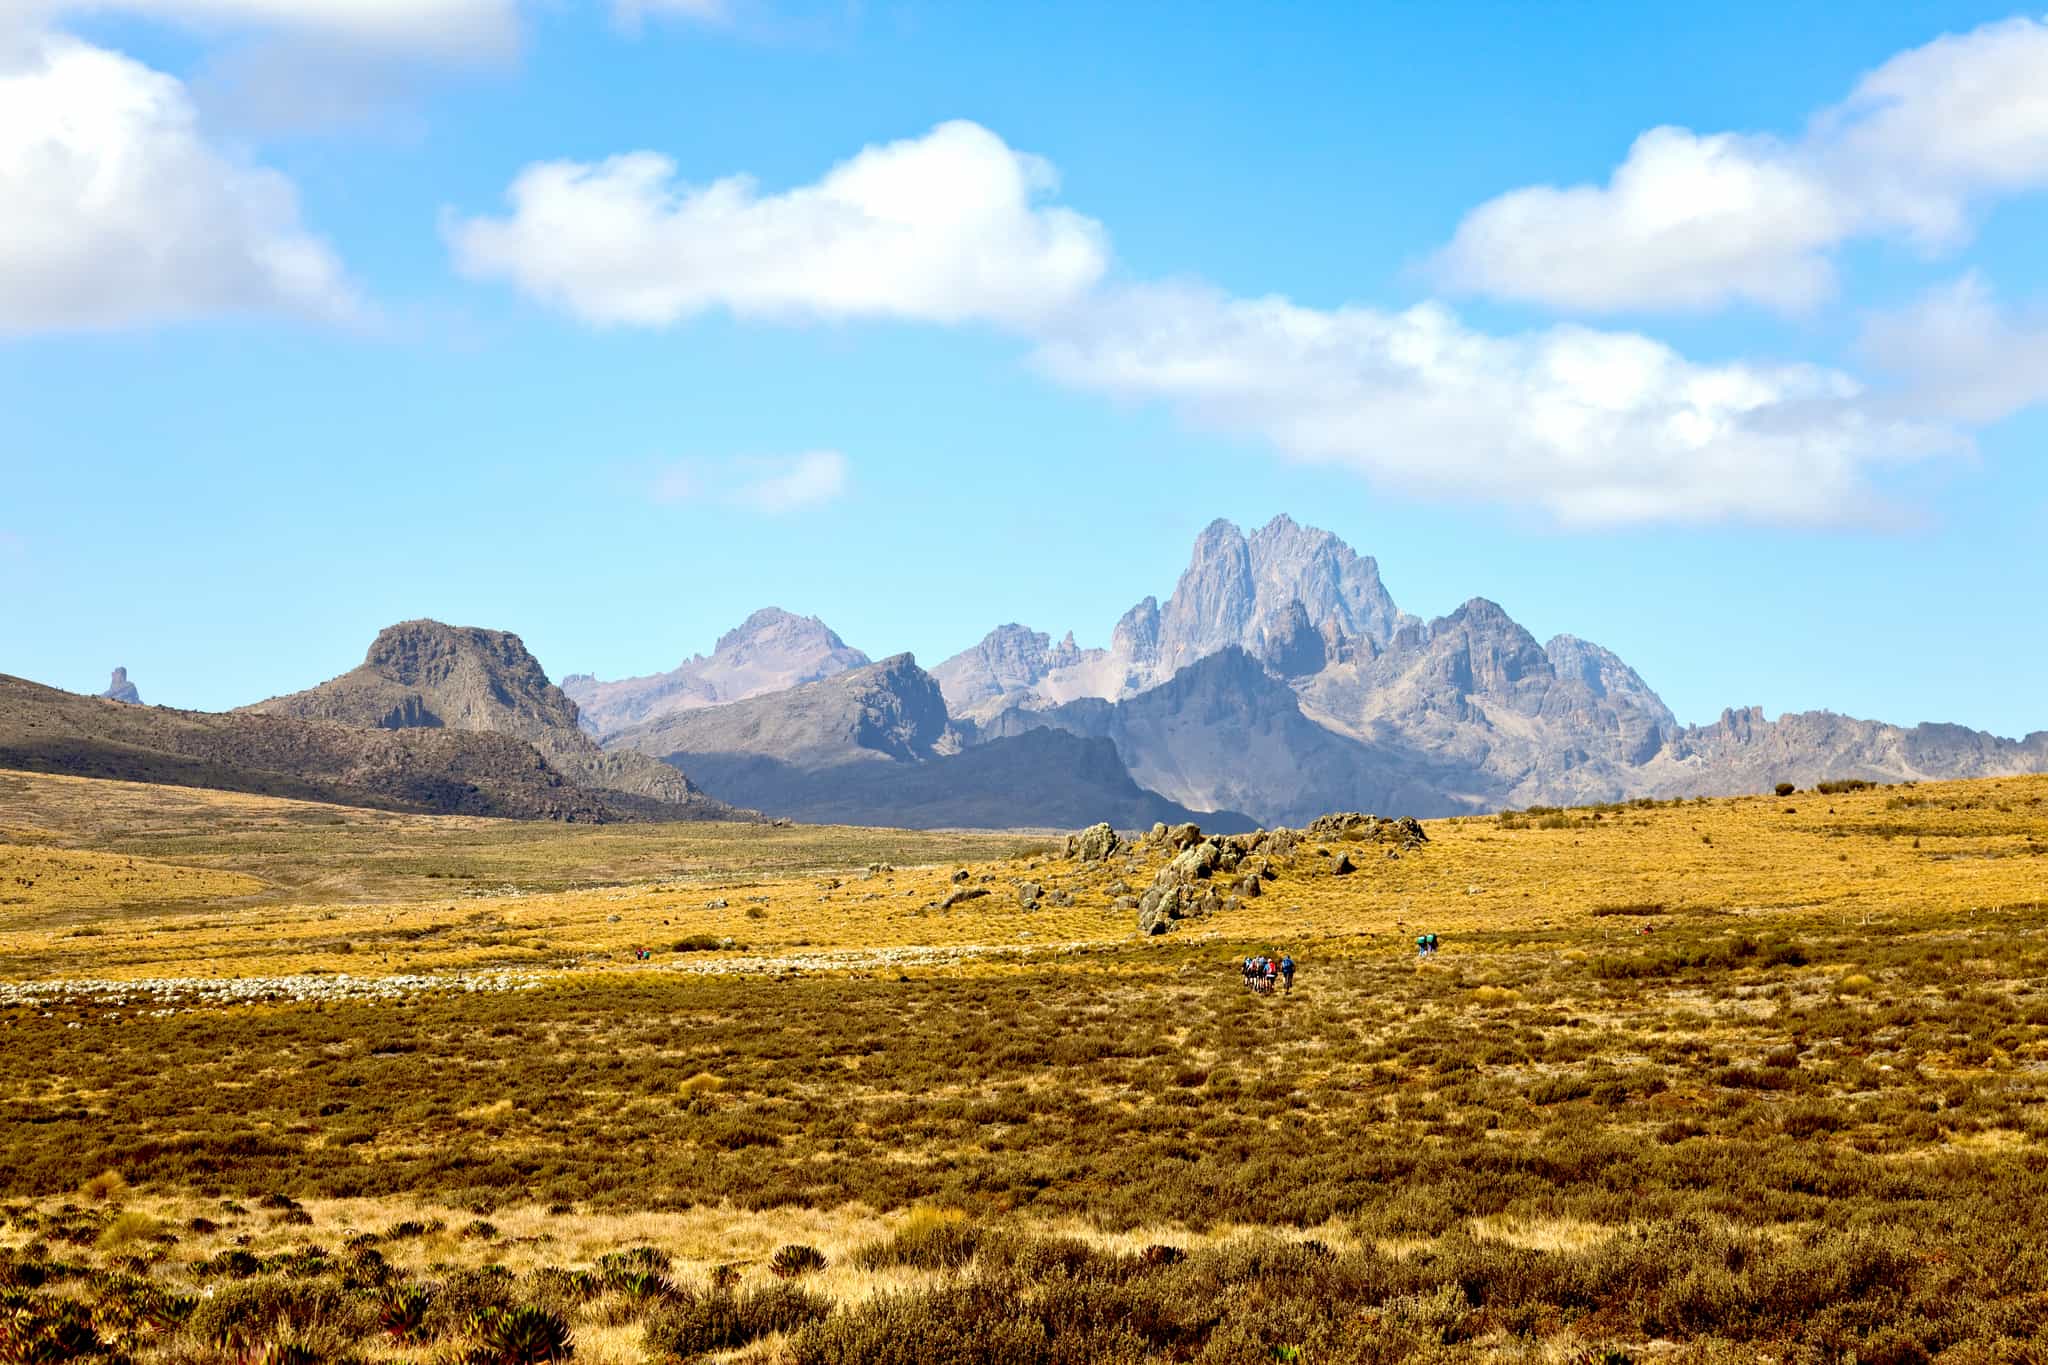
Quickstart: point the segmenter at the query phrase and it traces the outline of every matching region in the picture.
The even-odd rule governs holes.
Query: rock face
[[[102,698],[127,704],[136,705],[141,704],[141,698],[137,689],[130,680],[125,667],[114,667],[108,688],[97,695]]]
[[[733,702],[781,691],[869,664],[868,656],[852,648],[820,620],[769,607],[752,613],[741,625],[720,638],[710,656],[695,656],[665,674],[605,682],[583,673],[564,678],[562,688],[578,705],[584,728],[600,739],[671,713]]]
[[[246,712],[384,730],[439,729],[510,736],[533,746],[555,769],[573,782],[683,812],[722,813],[680,771],[631,753],[605,753],[579,728],[577,705],[556,687],[517,635],[419,619],[380,631],[359,667],[317,687],[242,708]]]
[[[1045,641],[1022,627],[1006,627],[935,669],[955,715],[978,720],[1019,705],[1054,705],[1086,696],[1115,700],[1143,692],[1168,680],[1181,669],[1228,647],[1243,648],[1289,675],[1316,670],[1315,655],[1337,659],[1373,649],[1411,620],[1397,610],[1372,559],[1359,556],[1335,536],[1281,516],[1248,537],[1228,521],[1214,521],[1198,536],[1189,567],[1164,605],[1147,596],[1117,621],[1108,649],[1078,650],[1068,638],[1059,649],[1014,647],[1015,640]],[[1009,667],[990,667],[990,653],[1002,655]]]
[[[1013,696],[1029,693],[1052,672],[1071,668],[1083,661],[1083,652],[1076,647],[1071,631],[1056,646],[1049,635],[1013,623],[998,627],[973,648],[952,657],[931,670],[953,715],[972,715]]]
[[[1430,756],[1384,740],[1368,741],[1335,732],[1305,715],[1296,692],[1240,647],[1230,646],[1187,667],[1161,686],[1119,702],[1087,699],[1043,709],[1014,706],[980,727],[986,735],[1009,735],[1047,726],[1111,740],[1135,780],[1191,808],[1240,810],[1267,824],[1303,823],[1330,809],[1364,803],[1440,815],[1467,809],[1446,793],[1457,790],[1461,774]]]
[[[1166,819],[1187,819],[1193,812],[1135,784],[1109,742],[1046,730],[964,748],[935,681],[904,654],[815,683],[734,704],[676,713],[622,732],[607,743],[684,766],[714,795],[737,804],[807,821],[913,827],[1064,828],[1102,817],[1128,829]],[[1249,826],[1246,818],[1226,811],[1208,819]]]
[[[768,757],[807,771],[849,764],[925,761],[962,747],[936,682],[906,653],[794,688],[721,706],[675,711],[614,734],[606,742],[607,750],[636,752],[668,760],[677,755],[743,755]]]

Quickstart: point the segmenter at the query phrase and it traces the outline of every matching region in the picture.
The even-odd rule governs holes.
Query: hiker
[[[1269,994],[1273,991],[1279,971],[1279,962],[1269,956],[1265,961],[1264,972],[1264,991]]]
[[[1290,954],[1282,957],[1279,964],[1279,970],[1285,993],[1291,994],[1296,965]]]

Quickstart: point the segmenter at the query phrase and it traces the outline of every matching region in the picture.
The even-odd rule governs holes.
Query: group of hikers
[[[1291,956],[1255,955],[1245,959],[1242,967],[1246,988],[1256,993],[1271,993],[1277,985],[1290,994],[1297,964]]]
[[[1250,955],[1241,962],[1245,988],[1255,993],[1270,994],[1277,988],[1290,995],[1297,966],[1291,954],[1269,954]],[[1440,936],[1432,932],[1418,935],[1416,940],[1418,964],[1432,959],[1440,949]]]

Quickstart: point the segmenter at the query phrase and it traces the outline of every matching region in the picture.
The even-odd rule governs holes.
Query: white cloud
[[[1643,133],[1604,186],[1535,186],[1512,191],[1473,209],[1432,263],[1432,273],[1455,288],[1574,310],[1600,312],[1639,308],[1701,309],[1738,299],[1792,312],[1808,308],[1833,293],[1832,250],[1853,237],[1896,236],[1932,253],[1949,249],[1969,237],[1972,210],[1988,197],[2048,187],[2048,22],[2021,17],[1941,39],[1896,56],[1862,79],[1846,101],[1819,114],[1796,141],[1729,133],[1706,135],[1668,126]]]
[[[834,501],[845,493],[851,478],[848,458],[836,450],[815,450],[787,456],[739,457],[723,460],[691,460],[675,462],[656,470],[649,489],[657,502],[707,501],[732,506],[743,506],[772,515]]]
[[[116,12],[202,29],[223,30],[251,28],[295,32],[389,52],[449,59],[504,56],[517,49],[520,33],[518,0],[29,0],[44,5],[46,11],[69,13]]]
[[[1886,465],[1968,448],[1947,431],[1886,415],[1843,373],[1806,365],[1698,364],[1646,336],[1566,325],[1509,337],[1474,331],[1437,304],[1391,313],[1362,308],[1310,310],[1281,298],[1241,299],[1193,288],[1160,286],[1104,296],[1073,329],[1045,341],[1039,363],[1063,383],[1120,397],[1164,401],[1198,424],[1265,439],[1291,456],[1359,471],[1381,486],[1412,494],[1532,505],[1573,526],[1740,520],[1813,523],[1872,517],[1882,509],[1869,476]]]
[[[2002,311],[1985,282],[1973,272],[1928,293],[1903,310],[1876,315],[1866,322],[1861,349],[1879,366],[1898,373],[1909,387],[1905,402],[1917,410],[1936,412],[1970,423],[1990,423],[2048,398],[2048,314],[2020,320]]]
[[[244,163],[203,139],[187,92],[177,80],[123,56],[56,33],[35,38],[25,63],[0,71],[0,225],[0,335],[156,323],[220,313],[263,311],[340,318],[355,315],[358,304],[334,252],[301,226],[293,185],[275,171]]]
[[[732,177],[699,187],[677,184],[675,163],[655,152],[633,152],[598,163],[552,162],[527,166],[509,188],[509,217],[450,218],[444,229],[459,269],[474,278],[505,278],[527,293],[594,323],[664,325],[719,307],[741,316],[791,320],[881,318],[1030,325],[1092,288],[1107,266],[1107,240],[1099,225],[1067,209],[1037,204],[1057,183],[1048,162],[1013,150],[991,131],[969,122],[949,122],[918,138],[867,148],[810,185],[764,196],[750,178]]]

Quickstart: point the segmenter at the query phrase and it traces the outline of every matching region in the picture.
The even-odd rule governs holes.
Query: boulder
[[[1175,880],[1182,882],[1206,879],[1218,868],[1219,850],[1215,840],[1199,842],[1183,849],[1162,871],[1161,876],[1172,875]]]
[[[1283,859],[1292,855],[1303,839],[1299,832],[1285,827],[1281,827],[1267,833],[1258,843],[1256,851],[1269,857]]]
[[[1111,825],[1106,822],[1100,822],[1070,838],[1069,856],[1084,862],[1102,861],[1114,855],[1122,847],[1122,842]]]
[[[1166,831],[1165,841],[1177,849],[1185,849],[1201,841],[1203,837],[1198,826],[1192,823],[1183,823],[1172,827]]]
[[[1248,873],[1237,881],[1234,889],[1237,896],[1248,898],[1256,898],[1262,894],[1262,883],[1260,878],[1255,874]]]
[[[1178,917],[1181,912],[1182,894],[1181,887],[1177,883],[1160,882],[1149,888],[1139,900],[1138,905],[1141,914],[1156,912],[1166,914],[1169,918]]]
[[[1339,876],[1347,875],[1356,869],[1356,865],[1353,861],[1348,851],[1339,854],[1330,869],[1332,875]]]
[[[1047,903],[1055,907],[1063,908],[1073,906],[1075,897],[1072,892],[1064,889],[1052,891],[1047,898]]]
[[[1041,886],[1034,882],[1026,882],[1018,885],[1017,890],[1017,896],[1020,906],[1025,909],[1035,909],[1043,893]]]

